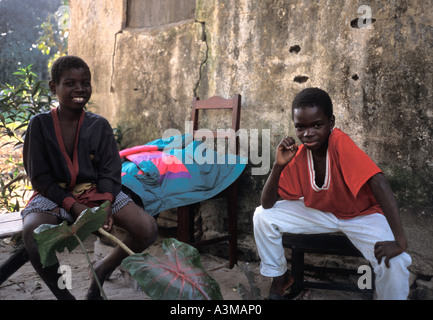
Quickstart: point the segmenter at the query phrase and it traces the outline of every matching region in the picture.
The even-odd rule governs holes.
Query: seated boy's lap
[[[147,224],[153,217],[146,212],[140,207],[133,202],[129,202],[113,215],[115,225],[122,227],[122,225],[129,224],[133,227],[137,227],[143,224]]]
[[[31,212],[26,215],[23,219],[23,227],[25,231],[27,228],[34,229],[43,224],[50,224],[55,225],[59,224],[63,221],[62,220],[54,215],[50,214],[46,212]]]

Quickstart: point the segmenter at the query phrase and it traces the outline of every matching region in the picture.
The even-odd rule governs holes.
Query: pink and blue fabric
[[[146,211],[152,215],[156,215],[162,211],[173,208],[198,202],[211,198],[231,185],[240,175],[245,168],[247,162],[238,156],[230,155],[220,156],[214,150],[200,146],[202,141],[193,141],[190,135],[181,135],[163,139],[158,139],[143,145],[137,146],[120,151],[120,155],[123,161],[122,166],[122,184],[139,197]],[[203,163],[195,161],[196,152],[209,161]]]

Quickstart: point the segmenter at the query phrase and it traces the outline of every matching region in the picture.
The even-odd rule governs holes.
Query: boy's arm
[[[24,141],[23,152],[23,161],[25,169],[34,190],[59,205],[62,206],[65,200],[72,204],[74,197],[72,194],[59,186],[54,174],[56,170],[52,168],[50,160],[55,159],[55,163],[60,162],[60,159],[56,157],[56,153],[48,147],[57,141],[55,136],[45,135],[42,128],[46,125],[43,118],[36,115],[29,123]]]
[[[279,180],[281,173],[286,165],[294,158],[297,152],[298,147],[294,139],[290,137],[286,137],[281,141],[277,147],[276,154],[276,158],[273,167],[269,176],[262,191],[261,200],[261,204],[264,209],[268,209],[273,207],[276,202],[278,198],[278,188]]]
[[[269,176],[262,191],[261,198],[261,204],[264,209],[268,209],[273,207],[276,202],[278,198],[278,187],[280,175],[283,170],[285,166],[274,163],[273,167]]]
[[[98,142],[97,151],[99,155],[98,157],[97,170],[97,189],[99,193],[106,194],[108,201],[113,202],[118,193],[121,191],[121,171],[122,165],[116,141],[114,137],[113,130],[107,120],[103,119],[100,123],[101,127],[101,138]]]
[[[375,255],[379,262],[379,264],[384,257],[386,266],[389,267],[389,260],[407,250],[407,240],[403,228],[399,212],[399,208],[388,181],[382,173],[378,173],[371,178],[368,182],[374,196],[381,207],[393,233],[395,241],[385,241],[376,243],[375,248]]]

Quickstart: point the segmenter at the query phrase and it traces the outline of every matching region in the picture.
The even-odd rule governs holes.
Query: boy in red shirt
[[[298,146],[293,138],[287,136],[278,144],[274,165],[262,192],[261,206],[256,209],[254,216],[254,235],[261,262],[261,275],[273,278],[268,299],[284,299],[284,292],[293,284],[293,279],[288,270],[281,241],[282,233],[321,233],[342,231],[372,264],[376,277],[376,290],[378,299],[406,299],[409,291],[409,272],[407,268],[411,263],[411,257],[406,253],[407,243],[400,218],[399,209],[388,182],[382,172],[370,158],[342,131],[334,128],[335,120],[331,99],[325,91],[317,88],[308,88],[300,92],[295,98],[292,104],[292,113],[296,134],[302,145]],[[279,196],[284,199],[277,202]]]

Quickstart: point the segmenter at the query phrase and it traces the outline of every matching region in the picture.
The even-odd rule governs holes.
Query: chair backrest
[[[231,128],[218,128],[219,130],[213,130],[212,132],[214,139],[227,139],[229,141],[229,149],[232,154],[239,154],[239,138],[237,135],[240,125],[241,99],[241,95],[236,94],[230,99],[226,99],[218,96],[214,96],[204,100],[200,100],[198,97],[194,97],[192,105],[192,114],[193,132],[194,138],[199,128],[199,110],[216,110],[220,109],[231,110]]]

